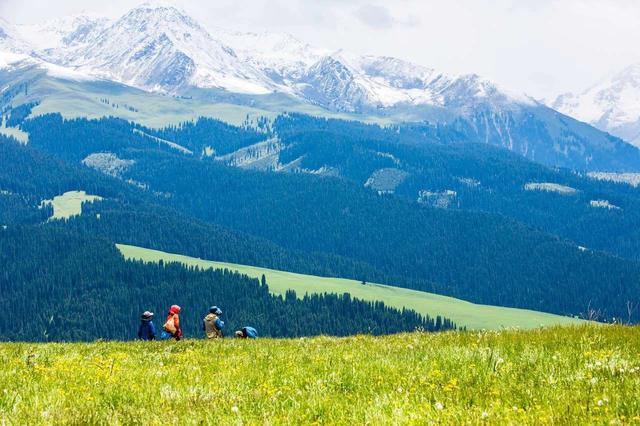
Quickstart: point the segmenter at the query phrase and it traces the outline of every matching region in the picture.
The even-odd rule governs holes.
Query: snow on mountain
[[[15,27],[0,17],[0,51],[18,53],[29,53],[32,49],[28,42],[23,39]]]
[[[640,147],[640,63],[637,63],[606,79],[580,94],[574,94],[568,93],[560,96],[553,102],[552,107],[566,114],[593,125],[598,128],[611,133],[635,145]]]
[[[208,32],[193,19],[172,6],[144,4],[132,10],[97,34],[89,45],[82,44],[63,49],[58,60],[64,65],[74,67],[81,71],[151,91],[167,91],[172,92],[189,85],[204,88],[221,88],[232,92],[254,94],[266,94],[272,91],[272,82],[256,69],[238,59],[234,51],[211,37]]]
[[[212,32],[213,36],[234,49],[239,58],[261,70],[271,78],[280,83],[289,82],[300,77],[304,71],[323,57],[330,54],[330,50],[314,47],[304,43],[287,33],[263,32],[259,33],[230,31],[216,27]]]
[[[84,13],[51,20],[42,24],[26,25],[20,25],[16,28],[22,38],[28,42],[38,50],[44,51],[50,49],[90,42],[95,36],[109,24],[109,20],[107,18],[92,14]]]
[[[242,60],[256,67],[278,84],[310,102],[335,110],[354,112],[368,108],[384,108],[402,104],[414,105],[465,106],[472,102],[498,102],[502,104],[513,102],[531,104],[533,100],[523,95],[513,95],[476,75],[448,76],[431,69],[392,57],[360,56],[343,51],[332,51],[307,45],[288,34],[278,33],[242,33],[217,29],[213,34],[227,45],[231,46]]]
[[[58,79],[70,81],[90,81],[96,79],[91,76],[69,68],[53,64],[23,53],[16,53],[0,50],[0,70],[15,72],[21,72],[27,69],[36,68],[45,71],[48,76]]]
[[[241,33],[216,28],[208,30],[186,14],[170,5],[145,4],[131,10],[113,22],[95,16],[79,15],[36,26],[21,27],[19,32],[0,20],[0,50],[29,53],[50,76],[67,79],[99,78],[113,81],[144,90],[172,94],[194,93],[193,89],[217,89],[256,97],[237,97],[241,102],[258,100],[256,96],[276,93],[289,96],[294,103],[314,104],[332,111],[396,117],[401,119],[445,124],[455,131],[456,138],[500,146],[536,161],[549,165],[599,171],[640,171],[640,151],[618,139],[560,114],[522,94],[514,94],[475,74],[454,76],[392,57],[364,56],[314,47],[282,33]],[[559,106],[563,112],[568,112],[600,126],[618,126],[616,130],[640,133],[640,67],[632,67],[603,86],[578,97],[565,97]],[[205,92],[214,99],[218,91]],[[235,97],[223,96],[226,102]]]
[[[337,111],[359,112],[403,105],[415,106],[426,105],[464,110],[478,104],[502,106],[511,103],[530,103],[526,97],[508,95],[493,84],[474,75],[450,76],[396,58],[353,55],[343,51],[336,52],[308,45],[288,34],[264,32],[258,33],[244,33],[215,28],[211,33],[185,13],[172,6],[159,3],[147,3],[131,10],[115,22],[96,16],[84,14],[58,19],[43,24],[18,27],[21,38],[35,48],[37,57],[60,66],[74,69],[81,73],[115,81],[146,90],[175,93],[190,87],[223,89],[230,92],[257,95],[277,92],[295,96],[304,101]]]
[[[35,62],[30,56],[26,54],[18,53],[7,51],[0,50],[0,70],[19,67],[26,62],[31,63]]]

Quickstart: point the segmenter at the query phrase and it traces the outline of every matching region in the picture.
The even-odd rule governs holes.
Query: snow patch
[[[6,51],[0,51],[0,69],[10,68],[21,62],[26,61],[30,61],[31,57],[25,54],[17,53]]]
[[[81,82],[86,81],[93,81],[97,79],[85,73],[61,66],[45,62],[40,65],[40,67],[46,70],[48,75],[52,77],[64,80]]]

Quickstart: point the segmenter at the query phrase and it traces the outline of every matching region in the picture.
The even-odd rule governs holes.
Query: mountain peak
[[[176,93],[188,87],[217,88],[248,94],[265,94],[277,91],[331,109],[351,112],[400,106],[429,106],[460,108],[477,104],[501,105],[510,101],[521,103],[521,98],[506,95],[494,85],[474,74],[452,77],[398,58],[355,55],[341,49],[332,50],[313,47],[286,33],[229,31],[215,28],[212,34],[184,11],[165,1],[152,1],[140,4],[113,22],[105,22],[104,18],[80,16],[67,18],[36,31],[45,41],[32,43],[39,46],[38,56],[56,64],[74,68],[85,73],[119,82],[146,90]]]
[[[566,114],[593,125],[600,129],[611,133],[635,145],[640,147],[640,62],[628,66],[579,94],[567,93],[558,96],[551,106]]]
[[[200,29],[200,24],[184,11],[168,3],[160,1],[153,1],[144,3],[132,9],[119,19],[118,22],[130,20],[145,20],[149,24],[159,24],[172,25],[181,24]]]

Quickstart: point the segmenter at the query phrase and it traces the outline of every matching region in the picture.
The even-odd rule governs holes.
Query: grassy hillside
[[[364,285],[357,281],[345,279],[320,277],[273,270],[264,268],[210,261],[133,246],[118,244],[118,248],[126,258],[143,260],[150,262],[178,262],[191,266],[197,266],[201,268],[227,268],[259,279],[264,273],[271,292],[283,295],[288,289],[294,289],[300,297],[306,293],[349,293],[355,298],[371,301],[383,301],[390,306],[398,308],[406,308],[434,317],[438,315],[449,318],[459,326],[471,329],[499,329],[507,327],[533,328],[542,326],[574,324],[581,322],[572,318],[526,310],[474,304],[457,299],[425,292],[417,291],[380,284],[368,283]]]
[[[6,118],[3,114],[0,118],[0,134],[10,137],[14,138],[20,142],[25,144],[28,143],[28,134],[20,129],[16,127],[6,127]]]
[[[614,326],[601,327],[587,326],[545,329],[536,331],[421,333],[379,337],[326,338],[242,341],[237,340],[140,343],[42,344],[0,344],[0,357],[4,364],[0,372],[0,423],[5,424],[159,424],[247,424],[536,424],[640,424],[640,329]]]
[[[89,195],[84,191],[68,191],[61,195],[57,196],[52,199],[43,201],[42,203],[52,205],[54,213],[51,219],[67,219],[71,217],[82,213],[82,203],[98,201],[102,199],[101,197],[93,195]]]
[[[17,87],[22,83],[28,85],[28,92],[19,92],[10,100],[13,106],[38,100],[39,104],[33,111],[33,116],[51,113],[60,113],[66,118],[98,118],[112,116],[136,122],[152,128],[160,128],[169,125],[204,117],[216,118],[231,124],[240,125],[247,119],[254,120],[259,117],[273,119],[282,112],[298,112],[312,115],[364,121],[385,124],[395,120],[377,117],[331,112],[319,107],[288,99],[255,97],[250,99],[235,96],[225,99],[228,94],[205,90],[195,90],[186,97],[179,97],[146,92],[126,85],[105,81],[75,81],[62,79],[47,75],[40,69],[21,70],[20,75],[0,75],[0,83]],[[26,135],[16,134],[22,138]]]

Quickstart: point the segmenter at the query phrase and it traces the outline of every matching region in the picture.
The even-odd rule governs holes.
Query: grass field
[[[31,86],[29,96],[19,95],[13,102],[17,104],[37,100],[41,103],[33,109],[33,116],[51,113],[60,113],[66,118],[75,118],[79,117],[94,118],[113,116],[136,122],[152,128],[159,128],[203,117],[215,118],[233,125],[242,125],[248,117],[251,122],[262,116],[272,120],[283,112],[297,112],[311,115],[363,121],[382,124],[387,124],[394,121],[374,116],[363,116],[343,113],[331,112],[316,106],[302,103],[270,101],[258,99],[255,106],[225,101],[207,99],[207,93],[195,91],[195,97],[188,99],[155,93],[151,93],[116,83],[96,81],[69,81],[41,75]],[[108,103],[102,102],[106,99]]]
[[[118,244],[117,247],[126,258],[155,262],[162,260],[166,262],[178,262],[191,266],[233,270],[259,279],[264,273],[271,292],[282,295],[289,289],[294,289],[301,298],[305,293],[350,293],[352,297],[370,301],[384,301],[387,305],[399,308],[408,308],[433,317],[440,315],[451,319],[459,326],[465,326],[469,329],[498,329],[510,327],[517,327],[525,329],[543,326],[575,324],[581,322],[573,318],[526,310],[474,304],[457,299],[434,294],[385,285],[369,283],[365,285],[353,280],[312,276],[249,266],[209,261],[132,246]]]
[[[618,326],[553,327],[534,331],[419,333],[383,337],[317,338],[282,340],[260,339],[253,341],[227,339],[218,341],[197,340],[129,343],[105,342],[68,344],[60,343],[38,344],[16,343],[0,344],[0,384],[0,424],[108,424],[137,425],[195,424],[226,425],[257,424],[284,425],[315,424],[488,424],[537,425],[541,424],[600,425],[640,424],[640,329]]]
[[[101,200],[101,197],[93,195],[89,195],[84,191],[69,191],[50,200],[43,200],[42,205],[52,204],[54,212],[50,220],[63,219],[67,219],[76,215],[80,215],[82,211],[81,207],[83,202],[92,202]]]
[[[6,127],[6,117],[2,116],[0,119],[0,134],[14,138],[18,141],[23,144],[28,144],[29,134],[16,127]]]

